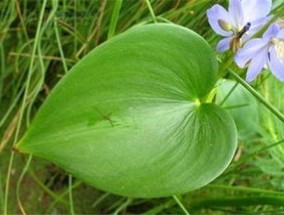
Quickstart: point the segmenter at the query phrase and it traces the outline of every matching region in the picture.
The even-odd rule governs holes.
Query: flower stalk
[[[238,74],[231,70],[229,70],[229,72],[236,80],[239,83],[249,91],[257,100],[265,106],[280,120],[284,123],[284,116],[278,109],[263,98],[254,88],[241,78]]]

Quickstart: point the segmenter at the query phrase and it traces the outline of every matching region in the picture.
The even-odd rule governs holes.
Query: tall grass
[[[52,89],[65,73],[92,49],[114,36],[125,31],[135,25],[153,22],[172,22],[192,29],[202,35],[214,48],[218,38],[208,26],[206,16],[206,10],[216,2],[205,0],[153,0],[149,1],[111,0],[45,0],[41,1],[29,0],[5,0],[0,2],[0,187],[0,213],[16,214],[21,213],[31,214],[56,213],[100,214],[105,213],[124,214],[128,213],[135,214],[180,214],[184,213],[199,214],[269,214],[284,213],[284,177],[283,173],[284,165],[284,135],[283,124],[265,108],[261,109],[261,122],[258,126],[258,133],[253,137],[240,141],[238,151],[233,162],[223,175],[209,185],[199,190],[173,198],[151,199],[130,199],[105,193],[80,182],[52,164],[36,158],[31,159],[26,156],[12,151],[13,146],[25,131],[39,108]],[[283,97],[284,89],[283,84],[269,76],[266,80],[255,86],[259,93],[283,112]],[[223,0],[219,0],[219,4],[228,4]],[[222,54],[218,57],[226,59]],[[26,166],[27,161],[32,163]]]

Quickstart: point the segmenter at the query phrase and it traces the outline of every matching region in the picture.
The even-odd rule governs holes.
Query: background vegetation
[[[64,214],[72,213],[83,214],[109,214],[180,214],[184,213],[199,214],[279,214],[284,212],[284,131],[282,122],[240,87],[224,86],[224,92],[236,91],[227,95],[226,103],[222,98],[215,100],[230,110],[237,122],[240,134],[238,150],[231,165],[217,180],[202,189],[179,196],[179,200],[171,197],[158,199],[132,199],[105,193],[71,178],[62,170],[50,163],[36,158],[27,166],[28,157],[12,151],[13,146],[23,134],[39,108],[54,86],[72,66],[91,50],[108,39],[112,35],[111,20],[117,0],[5,0],[0,2],[0,213],[17,214]],[[214,49],[218,38],[209,27],[206,17],[206,10],[216,3],[226,5],[228,1],[188,0],[151,0],[150,3],[159,22],[172,22],[194,30],[205,38]],[[118,34],[137,24],[152,22],[152,17],[146,1],[123,0],[115,33]],[[252,85],[268,101],[284,112],[283,97],[284,85],[266,73]],[[274,11],[284,10],[281,1],[274,1]],[[227,54],[218,55],[222,65],[226,64]],[[237,72],[243,73],[234,66],[230,67]],[[238,100],[238,105],[233,102]]]

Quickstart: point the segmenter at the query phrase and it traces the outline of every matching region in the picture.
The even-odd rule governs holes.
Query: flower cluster
[[[222,52],[230,49],[236,53],[234,60],[239,67],[243,68],[248,67],[246,79],[249,82],[253,81],[260,72],[265,68],[269,68],[274,76],[278,78],[279,80],[284,81],[284,32],[283,21],[280,20],[270,25],[261,38],[252,38],[257,32],[265,26],[270,19],[269,14],[272,7],[272,0],[230,0],[228,11],[218,4],[215,5],[207,11],[207,15],[209,23],[213,30],[218,34],[224,37],[217,45],[217,51]]]

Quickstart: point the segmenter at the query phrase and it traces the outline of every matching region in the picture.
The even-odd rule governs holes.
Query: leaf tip
[[[21,147],[23,141],[23,137],[14,147],[13,145],[12,151],[19,153],[29,153],[22,148],[24,147]]]
[[[12,147],[12,151],[16,152],[20,152],[17,146],[18,145]]]

